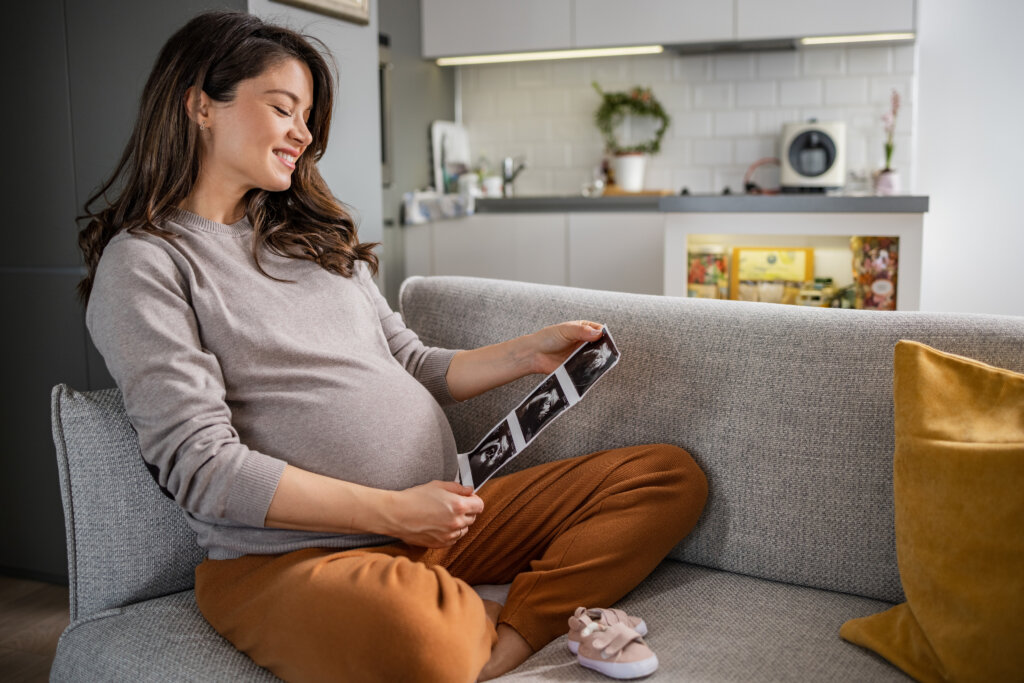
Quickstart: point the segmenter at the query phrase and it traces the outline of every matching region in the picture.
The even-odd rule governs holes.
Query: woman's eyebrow
[[[290,98],[293,102],[297,104],[300,102],[300,98],[295,94],[290,91],[283,89],[270,89],[266,91],[265,90],[264,94],[282,94]]]

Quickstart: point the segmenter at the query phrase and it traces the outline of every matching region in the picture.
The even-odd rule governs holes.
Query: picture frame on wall
[[[273,0],[279,3],[293,6],[336,17],[352,23],[363,25],[369,24],[369,0]]]

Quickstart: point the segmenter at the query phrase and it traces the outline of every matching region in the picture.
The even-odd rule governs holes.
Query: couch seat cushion
[[[130,681],[137,683],[192,681],[279,681],[274,675],[254,663],[215,631],[202,616],[195,603],[192,590],[169,595],[122,608],[108,610],[72,624],[62,635],[51,671],[51,682],[70,681]]]
[[[652,678],[664,680],[741,681],[759,680],[902,681],[910,680],[879,657],[838,638],[838,628],[845,620],[874,613],[891,605],[872,599],[762,580],[667,560],[619,605],[645,618],[651,630],[647,640],[659,656],[660,668]],[[205,622],[190,590],[103,613],[71,626],[61,638],[51,681],[109,680],[154,681],[273,681],[278,679],[237,651]],[[502,681],[609,680],[580,666],[568,652],[564,635],[534,656]]]

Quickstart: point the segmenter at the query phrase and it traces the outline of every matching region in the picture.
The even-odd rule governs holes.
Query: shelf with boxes
[[[813,305],[831,305],[882,310],[919,310],[920,296],[923,213],[864,214],[822,213],[683,213],[666,215],[664,262],[664,294],[672,296],[694,296]]]

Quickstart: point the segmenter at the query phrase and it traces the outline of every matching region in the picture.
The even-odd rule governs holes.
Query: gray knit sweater
[[[338,276],[311,262],[263,254],[260,262],[270,275],[295,282],[277,282],[258,272],[251,254],[252,227],[246,219],[228,226],[179,210],[164,227],[180,236],[170,242],[156,236],[120,233],[108,244],[99,263],[86,316],[89,331],[124,396],[127,412],[138,434],[143,456],[161,487],[179,503],[211,559],[284,552],[305,547],[354,547],[385,542],[385,537],[328,534],[265,528],[264,520],[285,464],[363,485],[397,490],[435,479],[454,480],[456,470],[454,437],[439,403],[452,402],[444,376],[455,351],[425,347],[382,298],[362,261],[351,279]]]

